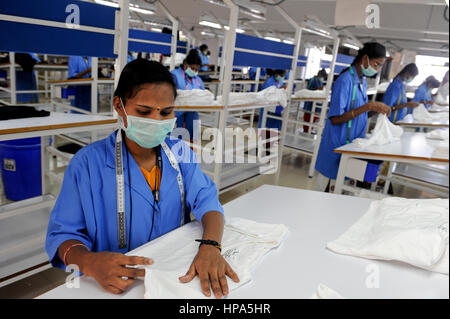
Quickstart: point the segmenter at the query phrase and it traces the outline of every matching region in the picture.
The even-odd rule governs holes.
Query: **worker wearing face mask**
[[[197,50],[192,48],[181,66],[173,71],[172,72],[177,90],[184,90],[205,89],[202,79],[198,76],[198,72],[202,64],[202,61]],[[199,117],[198,112],[187,112],[181,111],[175,113],[177,119],[176,126],[179,128],[184,128],[188,131],[191,141],[198,141],[198,128],[194,121],[198,121]]]
[[[325,69],[321,69],[317,74],[317,75],[308,80],[307,87],[308,90],[323,90],[324,86],[324,82],[326,81],[327,77],[327,73]],[[303,118],[304,122],[309,122],[311,118],[311,113],[310,113],[312,110],[313,102],[307,101],[306,103],[305,101],[303,108],[306,111],[310,111],[304,113],[304,117]],[[306,133],[310,132],[309,131],[309,126],[304,125],[302,130]],[[322,109],[316,107],[315,112],[319,114],[320,114],[321,110]],[[318,121],[319,117],[318,116],[314,116],[314,123]]]
[[[316,163],[315,168],[318,172],[315,189],[319,191],[332,191],[337,175],[340,162],[340,154],[334,152],[335,149],[352,142],[355,138],[361,138],[365,137],[368,123],[368,113],[373,112],[390,115],[390,107],[380,102],[368,102],[366,77],[373,77],[380,71],[386,59],[386,50],[384,46],[375,42],[367,43],[360,49],[351,66],[342,72],[336,80],[333,85],[328,116],[323,133]]]
[[[430,76],[425,79],[425,80],[417,89],[415,92],[415,95],[412,101],[424,104],[427,109],[430,109],[431,107],[434,103],[432,95],[432,90],[440,87],[440,83],[434,76]],[[408,109],[408,114],[412,113],[412,109]]]
[[[286,74],[286,70],[274,70],[271,75],[264,83],[260,89],[263,90],[273,86],[277,88],[286,88],[286,85],[284,83],[284,78]],[[281,129],[281,120],[270,118],[266,118],[266,128],[274,128],[280,131]],[[277,106],[275,113],[269,112],[268,115],[276,116],[281,118],[282,114],[283,106]],[[261,128],[262,124],[262,119],[264,110],[265,109],[261,108],[259,117],[258,128]],[[270,71],[267,72],[270,73]]]
[[[418,106],[419,103],[412,101],[408,102],[406,95],[406,85],[412,82],[414,78],[419,74],[418,69],[415,63],[412,63],[405,66],[398,74],[390,84],[387,89],[383,97],[383,102],[387,105],[391,107],[391,114],[389,118],[391,122],[395,123],[401,120],[406,116],[408,112],[408,108],[412,109]]]

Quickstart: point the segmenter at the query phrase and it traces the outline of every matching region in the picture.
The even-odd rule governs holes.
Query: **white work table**
[[[352,143],[339,147],[333,151],[342,154],[335,186],[335,193],[340,194],[344,187],[344,181],[349,168],[347,164],[351,158],[378,160],[404,163],[449,165],[449,155],[436,152],[436,148],[440,141],[427,139],[425,133],[416,133],[406,132],[401,136],[400,141],[384,145],[372,145],[368,147],[363,147]],[[388,177],[391,177],[389,172]],[[390,173],[392,170],[390,166]]]
[[[265,185],[223,206],[226,216],[247,218],[258,222],[271,223],[283,223],[289,228],[290,233],[280,247],[268,253],[252,273],[253,280],[230,294],[229,299],[239,299],[243,298],[256,299],[266,298],[275,299],[308,298],[313,294],[320,283],[325,284],[347,298],[449,298],[449,283],[448,276],[430,272],[401,263],[371,260],[361,258],[339,255],[326,249],[327,242],[334,240],[344,232],[364,214],[372,200],[360,198],[275,186]],[[114,295],[105,291],[91,278],[81,277],[80,288],[67,288],[64,284],[44,294],[38,298],[144,298],[144,283],[139,279],[128,291],[121,295]],[[379,276],[379,288],[367,288],[366,283],[373,269],[377,269]],[[152,245],[158,245],[158,241],[149,243],[135,250],[140,254],[157,259],[157,256],[151,256]]]
[[[417,128],[421,129],[426,128],[434,129],[432,128],[449,128],[449,123],[448,112],[442,114],[442,118],[438,120],[429,123],[415,120],[416,119],[404,119],[395,123],[396,124],[403,127]],[[438,113],[433,113],[436,114],[440,114]]]

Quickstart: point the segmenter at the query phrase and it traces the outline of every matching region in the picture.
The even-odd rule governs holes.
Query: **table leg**
[[[337,178],[336,181],[334,193],[338,194],[342,194],[342,189],[344,182],[347,169],[347,164],[350,157],[350,156],[346,154],[342,154],[340,161]]]
[[[389,165],[386,177],[383,193],[386,194],[388,193],[389,188],[391,181],[393,168],[395,163],[395,162],[390,161],[392,162],[389,162]]]

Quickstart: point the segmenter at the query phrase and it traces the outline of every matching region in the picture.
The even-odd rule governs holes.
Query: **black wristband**
[[[200,242],[200,247],[203,244],[207,245],[211,245],[219,249],[220,253],[222,249],[221,243],[220,245],[218,242],[211,240],[196,239],[195,241]]]

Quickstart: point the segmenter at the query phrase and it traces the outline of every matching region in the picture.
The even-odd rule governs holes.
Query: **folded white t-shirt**
[[[390,122],[386,115],[379,114],[377,120],[375,127],[372,131],[367,138],[358,138],[352,141],[356,144],[365,147],[372,145],[382,145],[391,143],[399,141],[400,138],[403,133],[403,129],[401,127]]]
[[[449,222],[449,204],[447,199],[409,199],[393,197],[372,202],[366,214],[337,239],[327,244],[327,248],[339,254],[357,256],[370,259],[391,260],[399,261],[432,271],[449,274],[449,260],[448,256],[449,238],[448,230]]]
[[[426,136],[426,137],[430,139],[447,140],[448,142],[449,138],[449,130],[437,129],[439,130],[434,130],[427,133]]]
[[[310,298],[311,299],[346,299],[340,295],[340,294],[328,287],[322,284],[319,284],[316,291]]]
[[[201,238],[203,231],[200,222],[194,221],[169,233],[160,239],[156,249],[152,250],[152,255],[147,257],[154,259],[154,264],[146,266],[145,283],[145,298],[152,299],[186,298],[193,299],[206,298],[203,293],[198,275],[190,283],[181,283],[178,278],[185,275],[198,251],[199,245],[195,240]],[[222,255],[239,277],[240,283],[235,283],[230,277],[226,278],[231,296],[234,290],[251,281],[251,270],[258,265],[264,255],[281,244],[288,232],[287,226],[280,224],[264,224],[240,218],[232,218],[226,221],[222,242]]]

